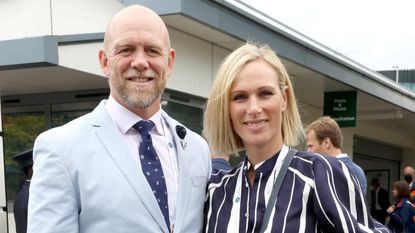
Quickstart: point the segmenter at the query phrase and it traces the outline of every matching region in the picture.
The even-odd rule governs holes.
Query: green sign
[[[344,91],[342,92],[325,92],[324,97],[324,116],[329,116],[333,118],[338,123],[340,127],[356,127],[356,113],[357,91]]]

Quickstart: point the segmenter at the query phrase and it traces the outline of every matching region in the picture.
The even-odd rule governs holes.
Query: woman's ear
[[[282,106],[283,111],[285,111],[287,109],[288,101],[288,88],[286,85],[282,90],[281,92],[283,101]]]

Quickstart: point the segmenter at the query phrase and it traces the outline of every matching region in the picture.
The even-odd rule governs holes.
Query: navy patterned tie
[[[156,198],[160,208],[164,216],[168,228],[170,228],[169,219],[168,202],[168,198],[165,179],[159,158],[153,146],[151,136],[149,133],[150,131],[155,125],[152,121],[146,121],[142,120],[137,123],[133,126],[140,134],[142,138],[139,147],[139,153],[142,170]]]

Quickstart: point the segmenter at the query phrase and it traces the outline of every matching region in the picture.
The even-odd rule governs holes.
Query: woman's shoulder
[[[210,179],[209,184],[217,184],[222,183],[227,180],[230,180],[237,179],[238,175],[242,168],[243,170],[243,162],[241,162],[230,170],[219,170],[213,173],[212,174]]]

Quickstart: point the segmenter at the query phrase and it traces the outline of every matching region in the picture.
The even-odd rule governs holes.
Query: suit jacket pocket
[[[191,176],[192,185],[193,187],[202,188],[206,188],[207,182],[207,180],[205,176],[193,176],[192,178]]]

